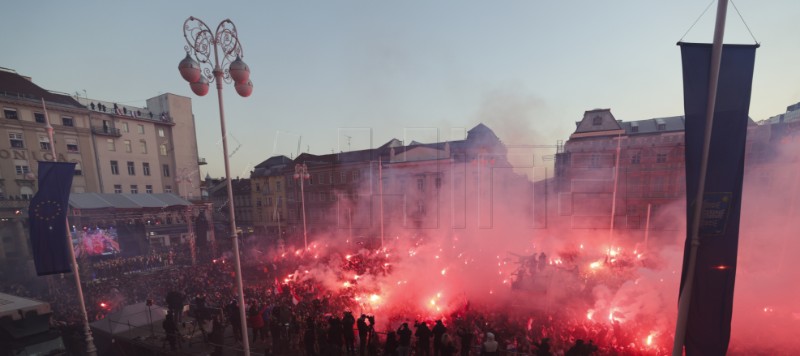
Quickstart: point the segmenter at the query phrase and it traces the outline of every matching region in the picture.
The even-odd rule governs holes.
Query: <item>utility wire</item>
[[[695,21],[681,38],[678,42],[682,42],[685,37],[705,14],[711,6],[716,0],[712,0],[705,9]]]
[[[733,1],[734,0],[730,0],[730,2],[733,6],[743,23],[751,36],[756,45],[760,44],[759,43],[756,39],[746,22],[743,18],[741,14]]]

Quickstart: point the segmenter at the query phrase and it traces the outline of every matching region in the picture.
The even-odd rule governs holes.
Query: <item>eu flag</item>
[[[706,178],[702,202],[695,201],[699,186],[699,180],[704,142],[712,45],[681,43],[683,70],[685,123],[685,152],[687,208],[687,230],[681,286],[683,294],[688,270],[694,208],[696,204],[702,204],[699,233],[700,244],[697,251],[697,260],[692,290],[684,344],[687,355],[725,355],[729,344],[737,257],[746,139],[756,45],[723,45]]]
[[[31,243],[36,271],[39,276],[70,272],[71,263],[68,249],[72,247],[67,236],[66,216],[68,208],[70,191],[76,164],[65,162],[46,162],[40,161],[38,168],[38,191],[30,201],[29,212],[29,222]]]

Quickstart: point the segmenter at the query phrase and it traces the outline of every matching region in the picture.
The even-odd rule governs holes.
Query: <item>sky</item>
[[[232,177],[247,177],[254,166],[273,155],[321,154],[377,147],[393,138],[429,142],[463,139],[467,130],[482,122],[490,127],[508,145],[542,145],[552,147],[569,136],[586,110],[609,107],[617,119],[628,121],[684,114],[679,42],[712,42],[716,5],[703,0],[645,1],[636,0],[594,1],[257,1],[213,2],[199,1],[74,1],[17,1],[4,4],[0,24],[0,66],[15,70],[47,89],[142,107],[146,99],[167,92],[192,98],[200,156],[208,160],[202,175],[224,176],[218,106],[213,85],[207,97],[196,97],[176,69],[184,54],[183,21],[194,15],[214,28],[227,17],[235,23],[255,88],[250,98],[240,98],[229,84],[223,90]],[[775,1],[739,0],[734,2],[745,22],[730,4],[724,42],[754,44],[747,26],[761,46],[757,53],[750,116],[757,121],[785,112],[787,106],[800,101],[800,42],[799,1]],[[536,152],[539,161],[553,152]]]

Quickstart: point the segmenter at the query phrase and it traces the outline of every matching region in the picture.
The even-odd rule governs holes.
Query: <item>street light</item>
[[[302,163],[303,164],[296,164],[295,169],[294,179],[299,180],[300,184],[301,192],[301,201],[303,224],[304,242],[305,250],[308,250],[307,232],[306,221],[306,216],[304,200],[304,181],[310,178],[306,164]]]
[[[231,240],[233,244],[241,330],[247,330],[238,238],[235,217],[234,202],[231,181],[222,92],[222,82],[235,83],[235,89],[240,96],[247,97],[252,93],[252,83],[249,79],[249,68],[241,59],[243,52],[235,25],[228,19],[223,20],[217,27],[215,32],[201,20],[191,16],[184,22],[183,31],[188,45],[185,48],[187,55],[179,64],[178,68],[183,78],[188,81],[193,92],[199,96],[205,96],[208,92],[209,82],[216,82],[218,97],[219,111],[228,199],[228,206],[231,229]],[[250,356],[248,335],[243,331],[242,336],[244,356]]]

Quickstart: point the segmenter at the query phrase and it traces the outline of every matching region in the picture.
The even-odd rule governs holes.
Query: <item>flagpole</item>
[[[72,270],[75,280],[83,320],[84,332],[86,343],[86,353],[90,356],[94,356],[97,354],[97,350],[94,344],[91,330],[89,324],[80,278],[79,271],[72,244],[70,224],[67,217],[65,220],[66,228],[67,247],[69,254]],[[44,98],[41,99],[46,123],[46,129],[48,134],[48,138],[50,142],[50,147],[54,162],[58,160],[54,146],[54,129],[51,125],[49,119]]]
[[[615,224],[616,199],[617,195],[618,183],[619,166],[621,149],[621,133],[618,138],[615,161],[614,171],[613,188],[612,197],[611,216],[609,234],[609,245],[607,255],[611,255],[611,250],[613,247],[613,235]]]
[[[382,160],[379,156],[379,179],[380,201],[380,216],[381,222],[380,220],[381,234],[381,248],[385,247],[384,246],[384,218],[383,191],[382,168]]]
[[[647,253],[648,247],[649,230],[650,226],[651,210],[651,205],[653,204],[648,203],[647,209],[646,222],[645,230],[644,243],[645,253]]]
[[[682,291],[679,298],[679,307],[672,356],[682,356],[686,332],[697,260],[697,252],[700,244],[699,231],[709,156],[709,150],[711,139],[719,74],[722,54],[723,40],[728,0],[718,0],[715,28],[711,56],[705,130],[701,160],[697,193],[692,202],[693,210],[693,217],[691,229],[691,240],[688,265]]]

